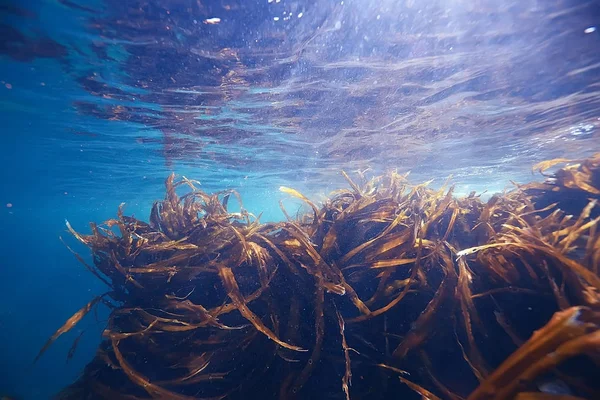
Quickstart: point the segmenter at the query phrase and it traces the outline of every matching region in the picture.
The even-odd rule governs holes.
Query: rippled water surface
[[[296,187],[317,200],[344,183],[339,171],[378,173],[387,170],[412,171],[413,179],[441,182],[451,174],[459,192],[503,190],[512,181],[522,182],[539,178],[530,174],[532,164],[555,157],[582,158],[600,150],[600,5],[594,1],[407,0],[359,1],[222,0],[218,1],[175,0],[137,1],[109,0],[13,0],[0,3],[0,112],[2,172],[2,282],[0,286],[0,369],[0,393],[17,393],[29,398],[44,398],[72,380],[94,351],[99,335],[83,339],[78,355],[65,367],[64,356],[70,344],[58,344],[36,368],[30,362],[47,337],[99,288],[57,240],[63,234],[65,217],[84,230],[87,222],[111,217],[122,200],[128,203],[128,211],[147,216],[152,200],[163,196],[163,181],[171,171],[200,180],[206,190],[237,188],[247,200],[246,207],[271,219],[282,218],[277,206],[279,185]],[[100,329],[92,321],[89,330]]]

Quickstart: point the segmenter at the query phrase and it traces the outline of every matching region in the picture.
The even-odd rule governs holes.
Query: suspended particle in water
[[[5,83],[5,87],[10,90],[11,88],[12,90],[12,85],[9,83]]]
[[[12,208],[13,206],[13,204],[11,203],[7,203],[6,206],[8,208]]]
[[[594,26],[590,27],[589,27],[584,30],[584,33],[588,34],[592,33],[596,31],[596,27]]]

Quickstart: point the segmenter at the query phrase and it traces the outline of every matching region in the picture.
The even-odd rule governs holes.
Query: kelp
[[[552,369],[566,359],[577,355],[595,353],[596,357],[600,355],[600,314],[580,305],[556,313],[546,326],[535,332],[530,339],[498,367],[496,371],[479,387],[469,396],[468,400],[487,399],[511,399],[533,379]]]
[[[78,380],[58,395],[59,399],[166,398],[206,398],[225,399],[262,398],[299,399],[307,398],[374,399],[408,396],[449,399],[520,399],[557,397],[543,392],[543,382],[559,380],[569,387],[569,398],[597,398],[600,388],[597,378],[600,367],[600,228],[600,154],[586,160],[550,160],[533,167],[541,172],[560,164],[568,164],[541,183],[519,185],[484,202],[474,194],[458,199],[448,182],[438,189],[431,188],[432,181],[412,186],[407,177],[394,172],[370,178],[361,173],[356,181],[342,173],[350,188],[338,190],[320,206],[296,190],[282,186],[281,190],[308,205],[308,214],[283,222],[263,224],[244,208],[239,195],[233,191],[205,193],[196,181],[168,176],[165,199],[153,204],[149,223],[125,216],[122,204],[115,219],[91,227],[91,235],[78,234],[67,221],[67,230],[93,253],[93,266],[72,250],[85,267],[110,287],[110,292],[91,301],[71,317],[45,344],[36,361],[58,337],[69,332],[92,308],[102,303],[112,307],[99,351]],[[241,211],[233,213],[227,208],[231,197],[237,197]],[[78,344],[77,336],[68,359]]]
[[[68,332],[75,327],[78,322],[96,305],[101,298],[101,296],[97,296],[79,310],[68,319],[48,340],[44,345],[35,358],[34,362],[38,360],[58,337]],[[78,339],[74,342],[77,343]],[[74,348],[76,345],[74,343]]]

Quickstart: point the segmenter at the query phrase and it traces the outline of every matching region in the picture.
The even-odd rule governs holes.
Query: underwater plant
[[[77,232],[67,223],[69,231],[92,251],[93,266],[72,250],[78,259],[111,289],[82,307],[50,338],[36,359],[60,336],[69,331],[100,303],[112,309],[96,356],[77,381],[56,396],[60,399],[170,399],[313,398],[380,399],[406,395],[432,399],[500,399],[599,398],[600,346],[600,210],[600,153],[585,161],[551,160],[533,167],[541,172],[561,163],[568,163],[541,183],[522,184],[485,202],[474,194],[458,199],[447,184],[434,191],[427,183],[412,185],[406,176],[394,172],[370,178],[360,174],[356,182],[343,172],[350,188],[337,191],[320,207],[296,190],[282,187],[282,192],[307,203],[310,213],[278,223],[264,223],[244,209],[240,196],[231,190],[209,194],[199,189],[198,182],[172,175],[166,180],[166,199],[153,204],[149,223],[125,215],[121,204],[116,218],[99,225],[92,223],[89,236]],[[551,394],[542,382],[559,381],[568,387],[569,395]],[[233,197],[240,203],[240,212],[230,212],[227,206]],[[182,186],[188,189],[183,195],[176,194]]]

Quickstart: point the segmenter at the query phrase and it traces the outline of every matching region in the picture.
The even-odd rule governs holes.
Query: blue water
[[[532,163],[555,157],[580,158],[600,150],[600,8],[595,1],[484,1],[274,1],[148,2],[31,0],[3,2],[0,11],[0,158],[1,162],[0,228],[0,393],[27,399],[45,399],[74,380],[94,354],[106,315],[89,316],[77,328],[60,338],[35,366],[31,363],[44,342],[71,314],[105,288],[67,251],[59,236],[83,252],[65,232],[65,218],[79,231],[86,231],[88,222],[113,218],[120,203],[126,202],[126,212],[146,220],[153,201],[164,197],[163,182],[170,172],[200,180],[207,191],[235,188],[243,195],[245,207],[267,221],[281,219],[279,185],[293,186],[317,200],[344,184],[338,171],[370,170],[375,173],[390,169],[410,170],[415,181],[437,178],[436,184],[452,174],[460,192],[502,190],[511,180],[523,182],[538,178],[529,173]],[[82,328],[86,330],[73,359],[66,363],[67,351]]]

